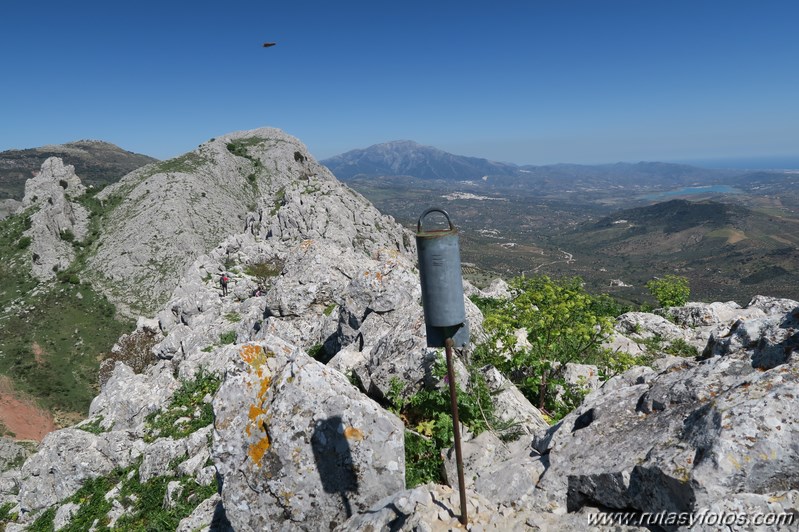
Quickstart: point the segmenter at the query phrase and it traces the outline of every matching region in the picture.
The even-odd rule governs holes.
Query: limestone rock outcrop
[[[45,281],[54,278],[57,272],[64,270],[71,264],[75,257],[73,242],[84,240],[88,231],[88,211],[73,199],[83,194],[85,190],[71,165],[64,165],[60,158],[51,157],[44,162],[38,175],[26,182],[25,191],[21,209],[31,209],[30,221],[31,226],[24,234],[32,239],[30,249],[32,260],[32,273],[37,279]]]
[[[228,134],[205,143],[192,152],[171,160],[147,166],[133,172],[97,195],[100,200],[120,203],[108,215],[107,227],[88,265],[107,295],[128,313],[156,311],[165,302],[188,266],[198,257],[209,252],[230,235],[247,232],[260,238],[295,244],[306,239],[326,239],[349,250],[366,251],[380,246],[404,251],[412,246],[411,239],[387,216],[382,215],[360,195],[340,184],[325,167],[317,163],[298,140],[276,129],[264,128]]]
[[[776,497],[799,483],[799,419],[794,408],[799,387],[799,370],[789,348],[798,323],[792,314],[765,319],[760,325],[768,330],[762,341],[748,347],[734,341],[716,344],[708,360],[667,369],[652,377],[627,379],[623,387],[607,384],[587,397],[581,406],[535,440],[535,447],[550,463],[536,491],[537,507],[574,511],[589,506],[644,512],[689,512],[711,507],[737,494],[771,494]],[[771,356],[781,350],[783,357]]]
[[[101,287],[128,312],[145,309],[134,334],[148,335],[146,364],[135,369],[124,362],[127,342],[119,340],[114,360],[85,422],[50,434],[23,466],[0,473],[0,504],[19,517],[6,530],[22,529],[45,517],[58,526],[73,525],[91,510],[90,497],[104,501],[96,526],[132,527],[140,499],[133,489],[158,491],[156,507],[180,512],[171,529],[256,530],[449,530],[458,527],[459,504],[451,453],[445,464],[449,486],[428,484],[405,490],[404,422],[380,405],[398,393],[406,397],[425,387],[445,384],[431,370],[442,353],[427,347],[412,236],[336,180],[294,139],[274,129],[226,134],[181,157],[138,170],[102,194],[107,225],[87,257]],[[481,369],[501,423],[515,421],[521,438],[507,443],[494,433],[465,434],[467,502],[472,529],[585,531],[589,517],[610,512],[795,511],[799,482],[799,369],[796,358],[799,303],[758,296],[745,309],[729,303],[689,305],[668,310],[668,317],[633,312],[619,319],[617,349],[643,352],[654,338],[695,346],[703,356],[678,357],[661,354],[648,367],[635,367],[601,384],[594,366],[571,365],[562,369],[566,382],[592,390],[580,406],[553,427],[495,367]],[[480,310],[466,300],[473,342],[484,338]],[[456,380],[463,386],[470,377],[461,361],[456,359]],[[496,282],[487,293],[508,298],[508,286]],[[232,279],[224,295],[218,281],[223,272]],[[64,175],[54,161],[48,173]],[[81,491],[88,486],[100,487],[90,496]],[[45,185],[32,183],[31,197]],[[621,524],[613,530],[643,530]]]
[[[214,399],[215,421],[214,460],[223,481],[222,500],[226,508],[248,508],[247,512],[227,512],[233,526],[236,530],[293,529],[319,530],[365,510],[382,498],[404,489],[404,427],[400,420],[363,395],[341,374],[312,359],[294,347],[274,337],[268,337],[262,342],[242,345],[239,359],[228,364],[225,381]]]

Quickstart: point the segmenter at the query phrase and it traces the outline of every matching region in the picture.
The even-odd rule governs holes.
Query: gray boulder
[[[30,444],[24,443],[20,443],[10,438],[4,437],[0,437],[0,472],[4,472],[17,467],[21,466],[25,459],[35,452],[35,448]]]
[[[137,375],[128,366],[121,362],[116,362],[111,376],[106,382],[99,395],[94,398],[89,408],[89,417],[103,417],[101,424],[105,429],[139,431],[142,427],[146,417],[164,406],[179,385],[178,381],[172,376],[172,369],[167,363],[162,363],[148,369],[146,373]]]
[[[486,431],[471,440],[462,442],[465,485],[497,505],[509,505],[524,506],[525,502],[533,491],[541,475],[546,469],[537,452],[532,448],[529,437],[507,445],[490,431]],[[447,452],[444,463],[445,475],[448,485],[458,490],[457,470],[454,447]]]
[[[679,326],[691,328],[724,325],[728,325],[739,319],[751,319],[765,316],[765,312],[759,308],[755,307],[743,308],[733,301],[724,303],[718,302],[709,303],[691,302],[679,307],[670,307],[666,309],[661,309],[659,313],[671,319]]]
[[[795,352],[799,347],[799,312],[795,309],[785,315],[772,315],[765,318],[736,321],[725,334],[713,333],[703,353],[703,357],[720,356],[728,356],[745,357],[751,360],[752,366],[765,370],[774,368],[782,364],[796,361],[797,356]]]
[[[0,201],[0,221],[15,213],[21,208],[22,204],[21,202],[13,199],[4,199]]]
[[[674,324],[661,316],[649,313],[641,312],[629,312],[619,316],[615,325],[615,330],[629,338],[636,339],[648,339],[657,336],[667,340],[686,339],[686,333],[684,329]]]
[[[767,315],[783,315],[790,312],[799,307],[799,302],[789,299],[758,295],[753,297],[747,305],[746,309],[756,308],[761,310]]]
[[[19,501],[22,512],[30,512],[51,506],[74,494],[87,479],[103,476],[117,467],[126,467],[142,454],[146,444],[126,432],[117,431],[96,435],[77,429],[63,429],[48,434],[42,442],[39,452],[28,459],[24,464],[20,481]]]
[[[714,504],[738,493],[763,493],[788,488],[799,482],[799,418],[796,413],[799,394],[799,373],[792,358],[760,371],[755,368],[758,351],[741,350],[722,353],[704,363],[670,367],[654,377],[637,369],[626,386],[605,386],[588,396],[580,407],[535,440],[535,447],[550,462],[535,495],[536,507],[576,511],[587,506],[647,512],[672,511],[687,512]],[[786,336],[794,326],[789,316],[779,320]]]
[[[486,366],[480,370],[490,391],[495,414],[504,424],[513,424],[507,429],[509,433],[534,434],[546,429],[550,426],[539,410],[527,400],[520,390],[498,370],[492,366]]]
[[[319,530],[368,508],[378,500],[404,488],[404,428],[400,420],[357,391],[342,374],[315,361],[294,347],[275,337],[270,337],[259,343],[240,346],[240,357],[229,364],[224,382],[214,400],[215,424],[213,455],[217,469],[223,480],[222,499],[231,525],[238,530],[287,529]]]

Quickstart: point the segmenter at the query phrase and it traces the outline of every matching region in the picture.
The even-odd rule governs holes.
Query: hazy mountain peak
[[[452,154],[431,146],[426,146],[410,140],[399,140],[373,145],[364,149],[353,150],[322,161],[338,178],[344,180],[359,176],[411,176],[422,179],[461,180],[473,180],[488,175],[514,175],[517,171],[517,166],[508,164],[493,162],[486,159]]]

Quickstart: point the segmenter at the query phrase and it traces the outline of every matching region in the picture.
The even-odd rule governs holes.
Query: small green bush
[[[174,392],[171,402],[164,410],[149,414],[145,420],[145,425],[147,433],[145,440],[152,441],[158,437],[172,437],[176,439],[180,439],[213,422],[213,410],[211,405],[202,401],[206,395],[214,396],[221,383],[221,379],[212,373],[208,373],[201,369],[193,381],[183,381],[180,388]],[[187,418],[181,423],[176,423],[178,419]]]
[[[60,238],[65,241],[68,242],[72,243],[74,241],[75,237],[74,233],[69,229],[63,229],[60,233]]]
[[[237,335],[235,331],[227,331],[227,332],[220,334],[220,341],[222,345],[234,344],[236,340]]]
[[[315,344],[307,350],[307,354],[316,360],[322,362],[326,362],[324,359],[326,355],[323,344]]]
[[[650,280],[646,286],[650,293],[657,301],[661,307],[667,307],[682,306],[686,304],[690,295],[689,281],[685,276],[667,275],[661,278]]]
[[[30,245],[32,241],[31,237],[27,236],[23,236],[18,240],[16,245],[17,249],[22,250],[26,249]]]
[[[677,356],[689,358],[698,356],[699,353],[697,348],[689,344],[684,339],[675,339],[664,350],[666,353]]]
[[[254,277],[258,285],[264,288],[270,285],[274,277],[280,276],[284,266],[284,262],[278,259],[271,259],[273,260],[264,261],[252,264],[246,266],[244,270],[246,274]]]

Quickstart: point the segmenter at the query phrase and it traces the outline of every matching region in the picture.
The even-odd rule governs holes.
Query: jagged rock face
[[[113,432],[97,435],[77,429],[63,429],[49,434],[44,438],[39,452],[26,461],[22,469],[22,477],[19,495],[20,510],[27,512],[52,506],[75,493],[88,478],[95,478],[108,473],[116,467],[126,467],[141,454],[145,446],[144,442],[125,432]]]
[[[136,375],[133,370],[121,362],[117,362],[111,376],[103,387],[99,395],[92,401],[88,417],[103,416],[103,426],[108,429],[137,431],[141,428],[147,416],[162,407],[165,399],[178,387],[178,381],[173,377],[170,365],[164,364],[154,367],[147,373]]]
[[[535,488],[536,483],[546,468],[536,452],[532,450],[530,438],[523,438],[509,444],[503,442],[491,432],[485,431],[472,440],[463,442],[462,451],[465,486],[497,504],[523,506]],[[448,485],[458,488],[456,457],[454,449],[449,449],[444,462],[445,474]]]
[[[42,165],[40,172],[34,177],[25,182],[25,194],[22,201],[23,209],[45,201],[57,194],[75,197],[85,194],[85,188],[76,174],[72,165],[65,165],[61,159],[56,157],[49,157]]]
[[[542,477],[536,497],[539,508],[559,507],[575,512],[586,505],[647,512],[670,511],[694,511],[716,504],[733,494],[775,494],[797,485],[799,478],[799,420],[796,407],[799,394],[799,368],[791,354],[757,370],[758,346],[748,346],[732,341],[727,345],[718,344],[714,357],[701,363],[686,362],[680,367],[671,366],[655,376],[642,374],[636,367],[633,378],[619,377],[626,385],[613,385],[614,379],[587,397],[582,405],[536,441],[536,450],[548,456],[549,467]],[[798,322],[790,315],[770,317],[758,329],[765,332],[764,351],[789,350]]]
[[[112,299],[134,309],[153,312],[164,303],[187,267],[199,256],[210,251],[229,235],[247,232],[260,239],[296,243],[305,239],[325,239],[349,249],[370,253],[375,247],[386,247],[405,252],[412,249],[411,239],[388,217],[382,215],[361,196],[338,183],[326,168],[317,163],[298,140],[277,130],[263,129],[232,133],[205,143],[196,150],[172,160],[148,166],[133,172],[97,196],[108,201],[115,196],[122,197],[121,203],[112,212],[96,253],[89,261],[89,267],[98,277],[100,284]]]
[[[398,418],[364,396],[339,373],[315,361],[294,347],[271,336],[258,344],[246,344],[240,348],[240,357],[228,366],[225,380],[214,400],[215,421],[214,456],[217,469],[223,478],[222,498],[232,525],[237,530],[291,529],[322,530],[366,509],[380,499],[404,488],[404,426]]]
[[[44,162],[38,175],[26,182],[22,209],[33,208],[34,212],[30,215],[31,227],[24,233],[32,239],[30,248],[32,255],[32,273],[37,279],[45,281],[54,278],[57,271],[66,269],[74,259],[75,254],[71,241],[84,239],[88,231],[88,211],[81,205],[70,199],[84,194],[85,190],[72,166],[63,164],[60,158],[51,157]]]

